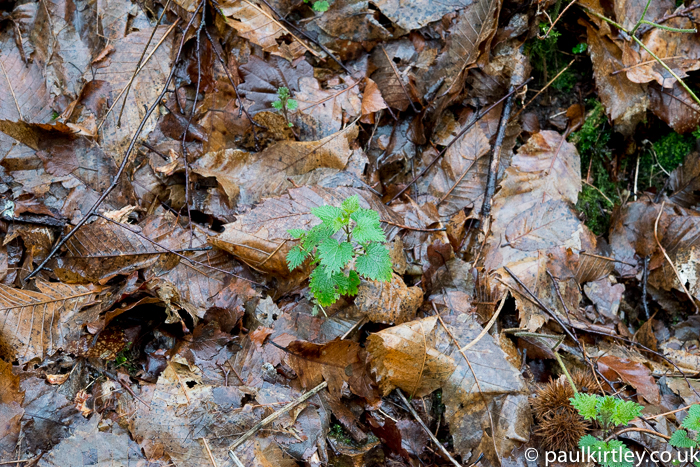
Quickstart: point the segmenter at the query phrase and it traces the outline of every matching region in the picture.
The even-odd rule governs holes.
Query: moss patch
[[[585,179],[590,169],[592,183],[596,188],[584,184],[577,203],[577,209],[584,214],[584,223],[597,235],[601,235],[608,231],[610,220],[610,212],[613,207],[610,202],[615,203],[619,202],[619,185],[611,180],[605,164],[611,160],[611,151],[608,145],[612,135],[612,128],[608,122],[603,105],[598,101],[589,101],[587,105],[591,108],[584,123],[579,131],[572,133],[569,140],[576,146],[581,158],[582,178]]]

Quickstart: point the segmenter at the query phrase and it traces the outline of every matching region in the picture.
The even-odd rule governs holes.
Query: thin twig
[[[530,78],[490,106],[471,123],[469,124],[456,135],[430,163],[387,203],[387,206],[389,204],[398,198],[412,185],[419,179],[425,175],[437,162],[445,153],[455,143],[480,120],[492,110],[506,100],[521,88],[534,78]]]
[[[582,179],[582,182],[587,185],[599,192],[609,204],[610,203],[611,206],[615,206],[614,202],[609,199],[600,189],[596,187],[592,184],[588,182],[584,179]]]
[[[497,309],[492,317],[476,338],[459,350],[465,351],[473,347],[477,343],[485,336],[496,321],[506,301],[505,296],[501,301]]]
[[[13,88],[6,71],[3,63],[0,59],[0,68],[1,68],[7,82],[17,109],[20,121],[24,121],[24,118],[21,112],[20,107],[18,102]]]
[[[218,467],[218,466],[214,458],[207,442],[206,438],[202,437],[204,438],[201,438],[203,442],[207,452],[209,458],[214,467]]]
[[[400,85],[414,112],[419,113],[418,109],[415,106],[412,99],[405,86],[398,70],[392,59],[390,58],[383,45],[379,44],[382,50]]]
[[[684,282],[679,272],[671,259],[668,255],[665,249],[660,242],[658,236],[658,226],[659,220],[663,212],[665,201],[663,201],[658,215],[656,218],[654,225],[654,237],[656,242],[669,264],[672,268],[683,290],[691,302],[695,306],[696,313],[700,313],[700,310],[694,298],[690,293],[686,287]]]
[[[577,56],[553,78],[541,89],[516,113],[513,118],[516,119],[524,110],[526,108],[535,100],[536,100],[538,96],[551,86],[563,73],[570,68],[573,63],[579,58]],[[573,4],[574,2],[570,3]]]
[[[159,24],[170,6],[171,0],[167,0],[163,10],[160,15],[142,52],[137,63],[133,74],[125,90],[124,98],[117,121],[117,127],[120,127],[121,118],[125,107],[130,89],[133,82],[136,76],[140,70],[141,64],[148,48],[154,36],[158,29]],[[167,33],[163,36],[165,37],[168,35]]]
[[[307,400],[323,389],[327,387],[327,382],[325,381],[314,388],[275,412],[258,423],[236,440],[229,448],[229,456],[233,459],[235,456],[234,450],[255,434],[258,430],[272,422],[281,416]]]
[[[506,99],[500,120],[500,123],[490,161],[483,201],[480,214],[481,221],[490,225],[491,205],[492,198],[495,192],[498,175],[500,166],[502,147],[505,137],[506,129],[508,125],[515,100],[516,80],[521,79],[520,74],[514,71],[511,80],[508,98]]]
[[[473,376],[483,403],[490,422],[491,434],[495,454],[497,457],[500,464],[501,460],[496,443],[496,429],[491,412],[489,409],[488,403],[485,397],[478,378],[472,366],[470,361],[460,346],[459,343],[445,323],[437,309],[435,303],[431,301],[431,304],[436,314],[438,319],[448,335],[451,339],[466,362]]]
[[[571,6],[575,4],[577,0],[572,0],[557,17],[552,23],[551,25],[543,37],[538,37],[538,39],[546,39],[556,24],[564,14]]]
[[[446,231],[446,227],[434,228],[426,228],[412,227],[401,224],[395,223],[391,221],[381,220],[381,222],[398,227],[402,229],[415,231],[428,232],[437,232]]]
[[[457,467],[462,467],[450,454],[440,441],[436,438],[428,428],[420,417],[418,413],[413,408],[400,389],[396,387],[395,391],[405,405],[407,409],[416,420],[424,431],[438,448],[450,461],[454,465]]]
[[[103,193],[73,229],[66,234],[58,243],[41,263],[41,264],[28,275],[25,280],[29,280],[41,271],[46,265],[72,236],[83,226],[107,197],[117,186],[121,177],[125,170],[129,159],[137,140],[151,115],[160,104],[161,101],[166,93],[176,71],[176,66],[179,61],[184,45],[187,36],[186,32],[192,24],[203,3],[200,3],[188,23],[182,36],[181,42],[170,72],[165,84],[159,96],[148,110],[142,119],[126,151],[121,164],[110,185]]]
[[[179,253],[177,251],[170,249],[159,243],[149,238],[136,230],[131,228],[126,224],[118,222],[112,219],[110,219],[101,214],[97,213],[93,215],[113,223],[127,230],[145,240],[162,249],[166,252],[173,254],[187,261],[191,264],[205,267],[254,284],[262,286],[262,284],[219,268],[197,261]]]
[[[636,427],[629,427],[620,430],[611,434],[605,440],[606,442],[621,434],[628,432],[640,432],[650,434],[658,437],[668,441],[672,438],[671,437],[658,432],[654,430],[644,428]]]
[[[694,403],[671,411],[651,416],[647,416],[646,419],[649,420],[659,418],[665,416],[674,414],[688,409],[694,405],[697,405],[697,403]]]
[[[247,110],[244,105],[236,84],[229,72],[228,68],[222,57],[207,28],[204,28],[205,35],[210,43],[214,52],[222,66],[236,94],[239,108],[239,118],[242,113],[246,115],[252,126],[254,141],[255,141],[256,151],[258,148],[258,139],[256,129],[256,127],[264,128],[263,126],[254,121],[252,117]]]
[[[648,280],[649,266],[650,257],[648,254],[644,259],[643,265],[644,269],[643,268],[642,297],[642,301],[643,307],[647,321],[650,319],[650,315],[649,311],[647,295],[647,284]]]
[[[171,32],[179,23],[180,19],[178,18],[169,28],[143,62],[141,66],[136,69],[129,82],[126,87],[122,89],[122,90],[102,118],[96,129],[100,130],[106,121],[107,118],[119,101],[138,74],[142,71],[159,48],[164,42]],[[126,95],[123,101],[126,102]]]

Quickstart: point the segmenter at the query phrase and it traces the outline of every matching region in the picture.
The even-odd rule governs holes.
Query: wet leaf
[[[423,299],[423,291],[417,287],[407,287],[401,278],[393,273],[391,282],[371,281],[363,281],[359,288],[355,303],[360,313],[372,322],[391,324],[400,324],[415,319],[415,314]]]
[[[319,141],[302,142],[290,141],[282,141],[272,145],[261,152],[252,154],[241,150],[233,149],[206,154],[191,165],[194,172],[209,177],[215,177],[228,196],[230,201],[242,205],[251,205],[267,197],[280,195],[293,186],[287,179],[292,176],[304,175],[320,168],[342,170],[347,165],[351,152],[349,145],[357,136],[357,127],[353,126]]]
[[[37,281],[36,285],[40,292],[20,290],[0,285],[0,314],[3,324],[0,328],[0,336],[3,356],[25,362],[37,357],[44,357],[52,354],[59,350],[64,349],[79,336],[81,329],[75,327],[72,321],[82,308],[94,303],[97,291],[94,287]]]
[[[507,425],[497,424],[495,436],[500,455],[511,450],[516,443],[527,441],[529,434],[530,417],[526,396],[519,395],[524,389],[524,383],[517,370],[507,361],[503,352],[489,336],[485,336],[472,348],[464,351],[472,367],[467,362],[458,347],[466,345],[478,335],[481,328],[470,315],[464,315],[443,317],[458,343],[453,342],[436,317],[431,317],[406,323],[371,335],[368,339],[367,349],[371,356],[371,364],[384,395],[397,386],[407,394],[421,397],[441,387],[446,408],[446,416],[457,452],[466,457],[474,448],[482,452],[492,450],[490,437],[484,433],[484,427],[489,427],[487,410],[491,411],[494,420],[501,416],[509,420]],[[510,427],[506,434],[505,425]],[[502,403],[501,409],[495,408]]]
[[[642,397],[652,404],[657,404],[660,400],[659,388],[651,374],[650,369],[641,363],[610,355],[606,355],[598,359],[599,370],[610,380],[621,380],[635,388]]]

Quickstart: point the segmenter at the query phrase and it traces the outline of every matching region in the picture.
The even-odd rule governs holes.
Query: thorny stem
[[[41,263],[38,267],[27,276],[25,280],[29,280],[41,271],[46,265],[65,244],[88,220],[107,197],[117,186],[121,177],[125,170],[129,159],[137,140],[149,118],[158,106],[168,90],[169,86],[176,71],[176,66],[179,61],[184,45],[187,36],[186,32],[193,24],[198,12],[202,8],[203,2],[196,9],[185,28],[178,51],[174,60],[172,68],[161,93],[145,114],[129,144],[121,164],[110,185],[92,206],[81,220],[77,223],[75,227],[64,236]]]

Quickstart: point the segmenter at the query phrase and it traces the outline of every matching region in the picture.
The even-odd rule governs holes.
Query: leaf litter
[[[700,166],[697,143],[700,134],[698,1],[481,1],[453,3],[333,0],[325,4],[265,0],[144,2],[100,1],[77,6],[70,2],[0,2],[0,462],[23,466],[124,465],[229,466],[358,465],[519,465],[526,448],[543,448],[570,423],[588,433],[601,427],[581,422],[566,400],[554,417],[537,397],[567,385],[569,371],[576,381],[597,381],[580,391],[641,403],[645,410],[617,437],[633,448],[659,449],[679,425],[689,404],[700,402],[695,376],[700,370],[697,312],[700,301]],[[321,266],[355,270],[355,256],[366,263],[385,236],[388,255],[382,277],[361,279],[355,295],[341,295],[324,307],[314,294],[314,259],[290,266],[286,259],[305,242],[293,231],[323,230],[323,206],[337,206],[352,198],[380,227],[354,217],[360,242],[335,244],[342,231],[319,245]]]

